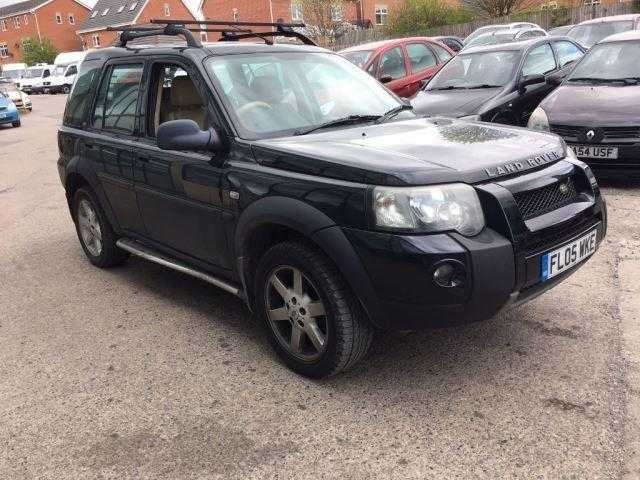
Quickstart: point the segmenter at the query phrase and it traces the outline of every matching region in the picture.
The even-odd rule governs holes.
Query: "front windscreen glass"
[[[521,51],[489,51],[491,52],[463,53],[455,57],[446,64],[427,86],[427,90],[439,90],[481,88],[501,87],[505,85],[514,77],[521,55]]]
[[[606,37],[614,34],[619,33],[633,29],[633,21],[615,21],[611,22],[606,22],[574,26],[566,35],[573,39],[586,48],[590,48],[595,44]]]
[[[276,53],[227,55],[223,57],[213,57],[206,61],[206,66],[242,138],[255,139],[296,134],[341,119],[352,117],[358,118],[380,116],[401,105],[398,99],[372,77],[339,55],[323,53],[299,52],[278,52]],[[412,111],[401,112],[398,118],[413,116]]]
[[[44,69],[28,69],[25,74],[23,78],[40,78],[42,75]]]
[[[356,51],[353,51],[341,53],[342,56],[354,64],[361,68],[363,68],[371,56],[371,54],[374,52],[370,50],[360,50]]]
[[[625,41],[623,42],[614,42],[597,45],[585,55],[568,77],[567,82],[589,82],[596,83],[600,82],[632,84],[640,83],[640,41]]]

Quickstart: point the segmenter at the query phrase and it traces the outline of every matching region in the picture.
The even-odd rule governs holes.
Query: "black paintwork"
[[[521,126],[525,126],[532,112],[544,97],[550,93],[555,87],[552,83],[543,82],[521,87],[522,69],[526,56],[531,50],[544,44],[549,44],[553,46],[555,42],[564,41],[572,43],[584,52],[581,46],[567,37],[544,37],[535,39],[507,44],[471,48],[461,53],[461,55],[487,51],[521,51],[520,62],[511,80],[503,87],[498,88],[466,89],[447,90],[439,91],[431,89],[429,84],[413,98],[411,102],[417,113],[430,116],[439,115],[454,117],[477,116],[479,120]],[[562,67],[558,64],[556,54],[556,69],[548,72],[547,76],[553,75],[563,77],[569,72],[571,66]],[[431,82],[437,78],[440,73],[435,75]]]
[[[601,241],[606,224],[605,207],[597,189],[590,185],[581,164],[563,160],[566,148],[557,136],[509,127],[476,124],[447,119],[419,119],[336,129],[303,136],[251,141],[239,138],[202,64],[208,56],[278,50],[324,51],[317,48],[239,43],[200,48],[107,49],[89,53],[79,73],[58,137],[60,154],[58,169],[70,203],[78,186],[87,185],[94,190],[116,233],[137,240],[238,286],[250,302],[257,256],[275,242],[294,235],[307,237],[331,258],[361,302],[371,321],[381,328],[416,328],[486,319],[508,305],[529,298],[561,281],[563,275],[542,285],[534,268],[543,252],[561,244],[590,225],[601,224]],[[88,121],[100,79],[112,63],[143,63],[143,82],[147,82],[152,61],[177,61],[189,74],[206,102],[211,121],[225,146],[217,155],[161,150],[154,139],[146,136],[147,88],[142,88],[134,135],[121,135],[93,129]],[[397,234],[376,229],[370,208],[373,185],[428,185],[446,182],[466,182],[475,186],[485,213],[487,227],[473,239],[452,232],[427,235]],[[580,190],[581,200],[525,223],[513,195],[572,177]],[[460,261],[467,270],[467,283],[447,290],[432,281],[434,265],[445,259]]]

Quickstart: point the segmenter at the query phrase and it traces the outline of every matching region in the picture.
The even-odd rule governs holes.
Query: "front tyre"
[[[116,236],[104,212],[90,190],[79,188],[75,194],[73,204],[73,215],[79,240],[88,259],[95,265],[101,268],[116,266],[124,262],[128,257],[128,253],[116,247]]]
[[[373,329],[358,302],[333,264],[324,254],[310,244],[301,242],[287,241],[272,247],[261,259],[257,268],[255,291],[255,310],[267,327],[272,345],[283,360],[292,370],[309,377],[324,377],[336,374],[351,367],[364,357],[372,341]]]
[[[17,122],[13,122],[12,125],[13,128],[17,128],[21,126],[21,121],[15,121]]]

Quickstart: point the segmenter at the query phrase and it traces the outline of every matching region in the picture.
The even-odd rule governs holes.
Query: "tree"
[[[23,39],[22,44],[22,51],[23,61],[29,66],[40,63],[52,64],[58,52],[53,45],[53,43],[47,38],[38,39],[34,37]]]
[[[530,0],[463,0],[463,4],[473,10],[487,14],[492,17],[506,16],[517,10],[521,9],[531,3]]]
[[[427,33],[431,28],[452,24],[470,22],[474,18],[470,11],[452,7],[440,0],[407,0],[402,7],[394,11],[389,20],[388,29],[391,34],[398,35],[413,35],[423,33]]]
[[[306,34],[315,40],[319,44],[327,45],[335,39],[336,35],[345,28],[344,13],[345,0],[296,0],[296,2],[301,8],[304,21],[307,26]]]

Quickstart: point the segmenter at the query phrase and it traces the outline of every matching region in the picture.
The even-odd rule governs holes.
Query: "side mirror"
[[[164,150],[193,151],[210,151],[216,153],[221,150],[222,143],[217,133],[213,128],[206,131],[201,130],[196,121],[185,119],[180,120],[174,120],[163,123],[159,126],[157,133],[157,138],[158,146]]]
[[[546,79],[544,75],[532,75],[524,77],[520,80],[519,86],[520,90],[530,85],[545,83]]]
[[[557,87],[561,84],[565,77],[565,75],[561,74],[552,74],[554,75],[549,75],[546,79],[546,83],[551,86]]]
[[[384,75],[380,77],[379,81],[384,84],[387,83],[391,82],[393,79],[394,78],[390,75]]]

